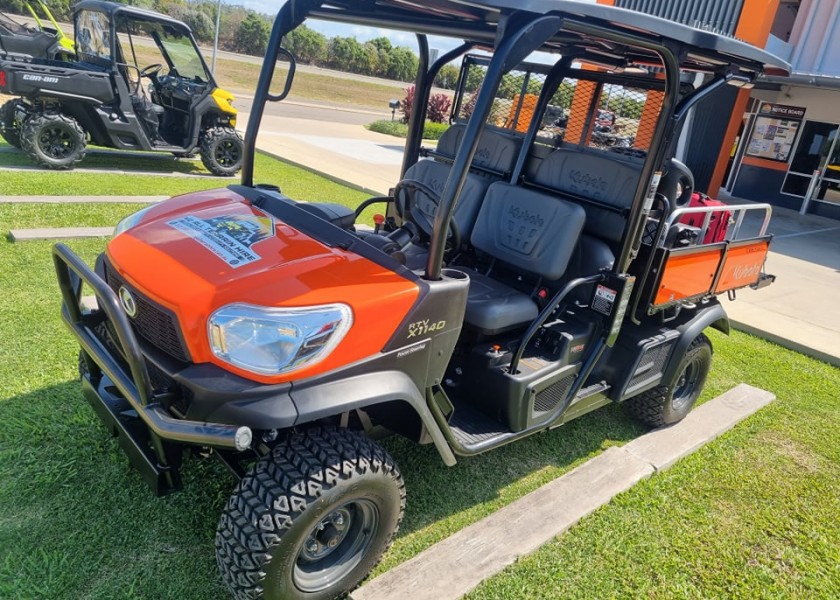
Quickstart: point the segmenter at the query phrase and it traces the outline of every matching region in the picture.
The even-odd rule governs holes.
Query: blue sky
[[[388,37],[394,45],[409,47],[416,51],[417,47],[415,35],[406,32],[387,30],[379,28],[355,26],[323,21],[310,20],[305,23],[311,28],[322,33],[328,37],[339,36],[350,36],[355,37],[360,41],[365,41],[379,37]],[[237,0],[230,3],[241,5],[264,14],[275,16],[280,2],[277,0]],[[437,36],[429,36],[429,43],[431,49],[436,48],[443,52],[459,46],[459,41]],[[577,0],[594,4],[595,0]]]

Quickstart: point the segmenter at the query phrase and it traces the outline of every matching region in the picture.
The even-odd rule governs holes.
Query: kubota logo
[[[119,297],[122,305],[126,313],[129,317],[134,317],[137,312],[137,307],[135,299],[129,290],[123,286],[119,288]]]

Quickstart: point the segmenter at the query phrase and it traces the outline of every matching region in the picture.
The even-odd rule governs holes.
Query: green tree
[[[326,61],[328,41],[324,35],[311,29],[304,25],[301,25],[286,36],[283,41],[284,47],[293,53],[300,62],[307,64],[320,64]]]
[[[460,69],[450,64],[445,64],[440,70],[435,80],[435,85],[445,89],[455,89],[460,73]]]
[[[260,56],[265,54],[270,35],[271,27],[267,20],[263,17],[254,12],[250,12],[241,23],[235,35],[235,44],[239,52]]]
[[[386,77],[400,81],[409,81],[415,78],[419,65],[419,59],[410,49],[403,47],[395,47],[389,54],[389,58],[387,70],[385,74]]]

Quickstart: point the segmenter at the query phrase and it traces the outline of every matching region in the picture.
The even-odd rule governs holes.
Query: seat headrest
[[[482,133],[473,160],[473,165],[493,171],[507,173],[511,171],[519,154],[522,144],[522,137],[489,129],[485,129]],[[451,158],[455,156],[462,140],[465,129],[465,124],[457,123],[450,126],[442,135],[438,142],[437,152]]]
[[[608,156],[602,156],[565,149],[560,149],[553,152],[542,161],[535,176],[535,182],[543,186],[624,208],[631,206],[639,177],[639,172],[637,168]]]

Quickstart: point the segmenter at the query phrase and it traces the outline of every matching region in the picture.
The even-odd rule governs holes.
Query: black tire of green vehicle
[[[21,140],[20,136],[21,125],[16,118],[16,110],[17,106],[21,105],[22,101],[18,99],[13,99],[0,106],[0,136],[8,143],[12,146],[19,149],[21,148]]]
[[[405,490],[402,477],[393,459],[379,446],[363,435],[344,429],[313,429],[292,435],[257,462],[238,484],[221,515],[216,536],[216,557],[223,579],[237,600],[321,600],[341,597],[356,586],[378,562],[397,532],[405,508]],[[336,515],[343,515],[344,533],[335,529]]]
[[[71,169],[83,159],[86,153],[86,136],[84,131],[77,121],[71,117],[59,113],[51,112],[49,113],[36,113],[26,119],[21,129],[21,147],[35,162],[48,168],[61,170],[66,169]]]
[[[215,127],[205,131],[201,144],[200,152],[202,163],[212,174],[220,176],[233,176],[241,169],[244,147],[242,137],[231,127]]]
[[[639,420],[653,427],[669,425],[679,422],[690,412],[701,392],[711,366],[712,356],[711,342],[704,334],[700,334],[690,345],[680,361],[674,381],[668,385],[660,385],[627,401],[628,408]]]

